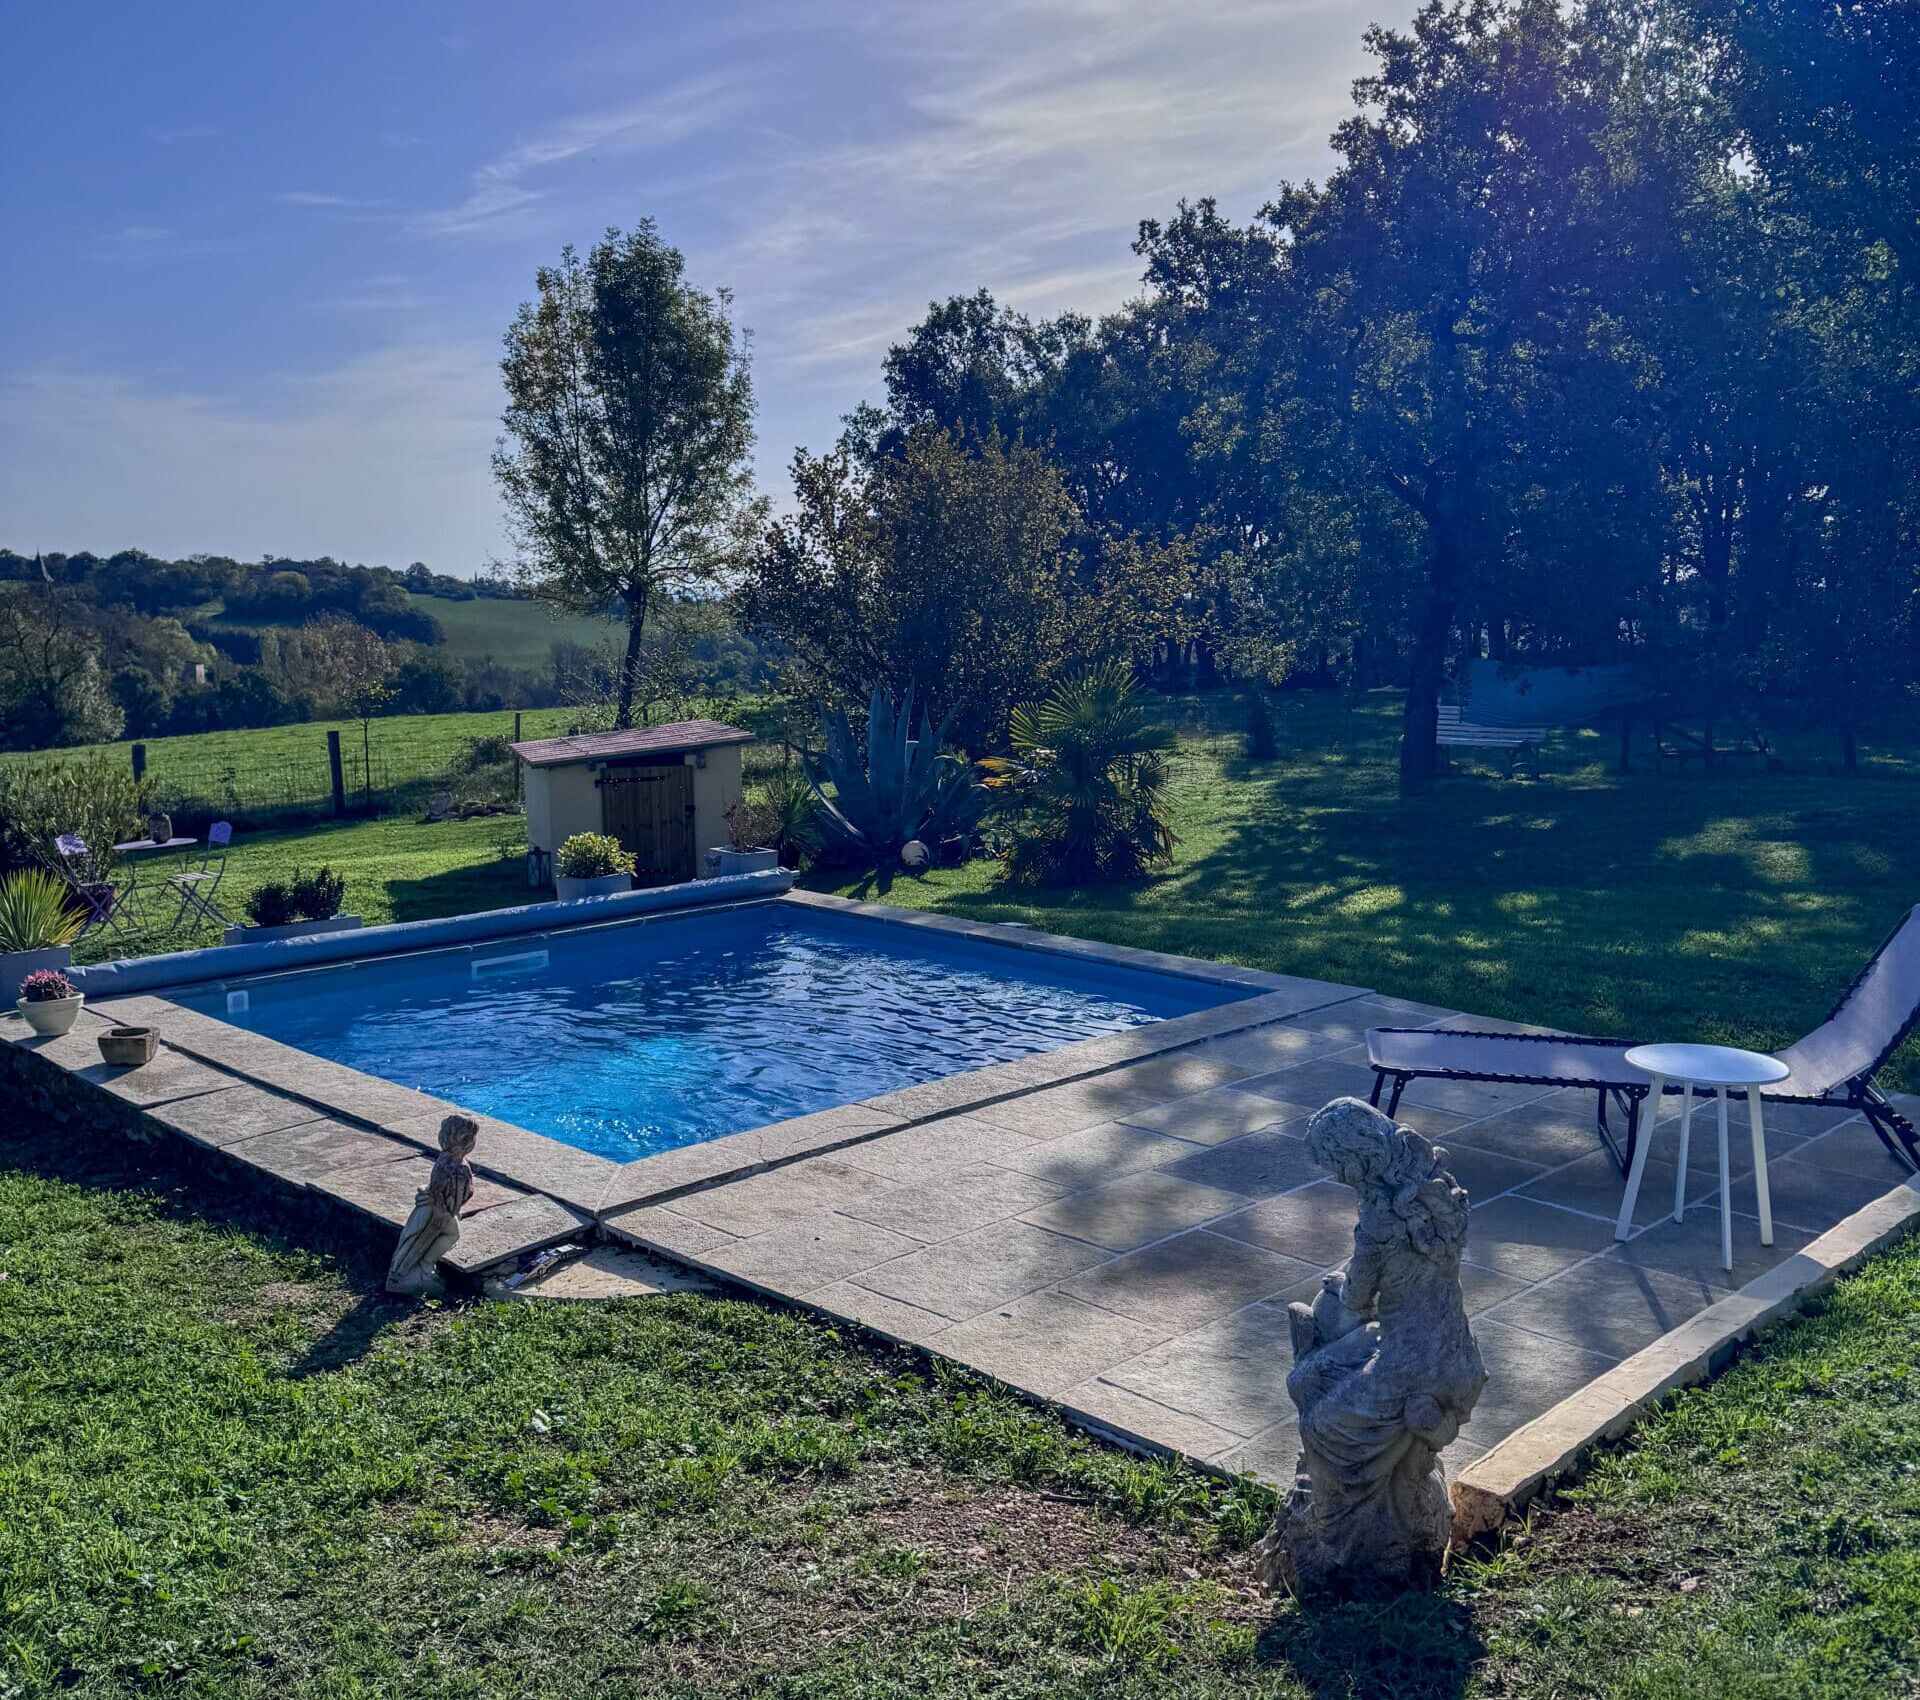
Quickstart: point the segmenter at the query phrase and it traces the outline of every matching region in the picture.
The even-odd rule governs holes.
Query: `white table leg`
[[[1654,1076],[1649,1094],[1647,1120],[1637,1144],[1615,1232],[1615,1240],[1624,1241],[1629,1237],[1633,1214],[1643,1178],[1649,1151],[1654,1138],[1665,1082],[1663,1077]]]
[[[1723,1269],[1732,1270],[1732,1244],[1729,1167],[1728,1111],[1727,1089],[1723,1085],[1716,1090],[1718,1119],[1719,1193]]]
[[[1749,1118],[1755,1168],[1755,1179],[1761,1230],[1761,1244],[1771,1247],[1774,1242],[1770,1203],[1770,1186],[1760,1089],[1749,1086],[1747,1093],[1749,1108]]]
[[[1683,1218],[1689,1155],[1690,1123],[1693,1104],[1693,1082],[1683,1082],[1682,1108],[1678,1144],[1678,1167],[1675,1188],[1673,1219],[1679,1223]]]

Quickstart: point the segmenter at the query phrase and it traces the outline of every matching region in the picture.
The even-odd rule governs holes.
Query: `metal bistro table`
[[[1722,1266],[1729,1271],[1733,1264],[1729,1166],[1728,1090],[1746,1090],[1762,1246],[1772,1246],[1773,1235],[1763,1117],[1760,1088],[1786,1078],[1790,1070],[1774,1057],[1730,1047],[1685,1043],[1642,1045],[1625,1051],[1624,1062],[1652,1078],[1648,1126],[1635,1154],[1616,1227],[1615,1240],[1628,1239],[1662,1097],[1669,1081],[1682,1088],[1673,1220],[1683,1219],[1688,1165],[1690,1127],[1695,1088],[1711,1089],[1716,1095]]]
[[[128,880],[121,899],[137,922],[139,913],[136,906],[142,891],[138,875],[140,859],[144,857],[156,857],[189,850],[200,841],[192,836],[176,836],[165,840],[146,838],[115,844],[114,851],[127,859]]]

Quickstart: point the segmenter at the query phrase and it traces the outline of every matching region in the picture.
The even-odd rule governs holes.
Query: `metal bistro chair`
[[[209,828],[198,866],[172,876],[169,882],[179,891],[180,901],[171,925],[177,930],[189,913],[223,927],[232,924],[230,918],[216,905],[215,896],[223,878],[233,830],[229,822],[219,821]]]
[[[125,936],[131,932],[121,889],[107,876],[82,838],[74,834],[61,834],[55,840],[63,876],[84,910],[82,934],[97,927]]]

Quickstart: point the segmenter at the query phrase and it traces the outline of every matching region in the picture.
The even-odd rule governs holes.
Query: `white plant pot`
[[[363,925],[362,917],[355,914],[341,914],[321,920],[300,921],[273,927],[238,925],[228,927],[223,934],[223,942],[228,945],[268,942],[329,934],[358,929]]]
[[[16,999],[16,1006],[37,1036],[61,1037],[71,1031],[84,1003],[84,994],[75,993],[64,999],[33,1001],[22,998]]]
[[[728,847],[714,847],[707,852],[706,864],[709,877],[724,877],[779,869],[779,851],[769,848],[738,850]]]
[[[586,878],[558,874],[555,879],[556,891],[559,899],[567,901],[608,896],[628,891],[631,887],[631,877],[623,872]]]
[[[22,983],[28,974],[44,970],[65,971],[71,964],[71,946],[63,945],[32,951],[0,953],[0,997],[16,1001],[20,995]]]

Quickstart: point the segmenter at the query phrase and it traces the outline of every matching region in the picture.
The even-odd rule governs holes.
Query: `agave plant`
[[[1010,720],[1011,755],[983,761],[988,785],[1006,796],[1020,828],[1007,854],[1008,870],[1018,880],[1071,884],[1135,878],[1170,858],[1176,841],[1167,818],[1165,752],[1172,739],[1151,721],[1125,662],[1109,661],[1059,685],[1041,702],[1016,708]]]
[[[912,735],[912,688],[898,709],[878,687],[870,700],[864,751],[844,710],[832,711],[823,724],[824,755],[804,757],[806,774],[818,801],[818,823],[824,837],[883,867],[898,863],[902,846],[915,839],[933,847],[954,835],[970,831],[984,811],[987,796],[969,762],[942,749],[951,716],[936,729],[923,713],[917,736]]]
[[[67,887],[50,873],[39,869],[28,868],[15,871],[0,881],[0,953],[31,952],[73,943],[83,928],[83,916],[67,906]]]

